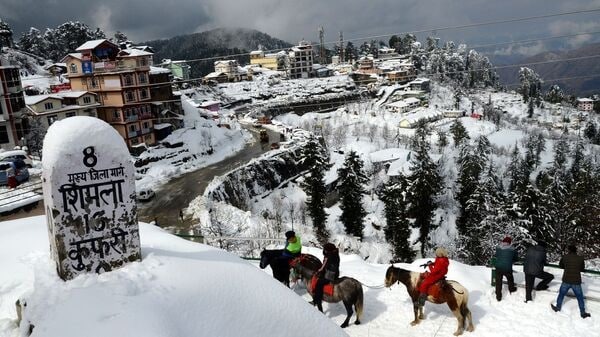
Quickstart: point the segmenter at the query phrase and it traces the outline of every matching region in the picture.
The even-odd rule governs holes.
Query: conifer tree
[[[407,178],[408,184],[407,191],[407,200],[409,204],[408,208],[410,217],[415,219],[411,226],[419,229],[419,236],[418,240],[421,244],[421,255],[423,256],[429,244],[429,234],[438,226],[433,220],[434,211],[438,208],[437,196],[441,191],[443,187],[443,183],[442,178],[438,172],[438,168],[429,155],[430,145],[428,141],[429,131],[424,124],[420,124],[413,137],[411,146],[412,150],[410,160],[410,173]]]
[[[450,127],[450,132],[452,135],[454,141],[455,147],[460,147],[461,144],[466,140],[470,138],[466,129],[460,120],[457,118],[454,122]]]
[[[405,262],[409,263],[413,261],[415,256],[415,252],[412,248],[410,241],[411,232],[407,212],[407,206],[405,198],[406,179],[401,175],[390,179],[384,186],[381,195],[381,199],[384,203],[385,209],[386,226],[384,230],[385,238],[392,248],[392,254],[395,261]]]
[[[360,159],[355,151],[351,151],[347,155],[342,167],[338,171],[338,189],[341,199],[340,206],[342,213],[340,216],[340,220],[344,225],[347,234],[353,235],[362,239],[364,226],[363,220],[367,214],[362,204],[362,196],[366,193],[364,185],[369,181],[363,170],[363,161]]]
[[[312,220],[315,234],[319,243],[324,244],[329,241],[329,234],[326,228],[327,215],[325,211],[325,207],[326,189],[324,179],[324,172],[329,166],[328,159],[323,153],[320,143],[314,137],[310,137],[306,146],[303,149],[302,159],[300,160],[300,164],[308,168],[308,172],[301,186],[307,195],[307,211]]]

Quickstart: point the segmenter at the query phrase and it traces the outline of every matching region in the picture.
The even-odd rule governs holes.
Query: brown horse
[[[360,324],[360,319],[362,315],[363,307],[363,295],[362,284],[354,278],[346,277],[342,277],[334,280],[333,291],[333,295],[324,294],[323,301],[330,303],[337,303],[342,301],[347,311],[347,316],[341,327],[344,328],[349,325],[349,321],[353,313],[352,305],[356,311],[356,317],[355,324]],[[309,254],[303,254],[303,256],[295,259],[292,263],[293,270],[303,281],[306,286],[308,292],[312,297],[314,294],[311,283],[312,277],[321,266],[320,260],[314,256]],[[319,310],[323,312],[322,306],[318,306]]]
[[[435,287],[440,290],[436,296],[432,296],[432,291],[428,294],[427,301],[437,304],[447,303],[448,306],[458,320],[458,327],[454,334],[455,336],[462,335],[468,319],[467,331],[472,332],[474,329],[471,312],[468,307],[468,291],[460,283],[450,280],[446,281],[442,280],[432,286],[431,288]],[[423,312],[423,307],[418,305],[419,289],[419,285],[424,280],[420,272],[414,272],[390,266],[386,271],[385,282],[385,287],[390,287],[397,282],[404,284],[412,300],[414,313],[415,318],[411,325],[419,324],[421,319],[424,319]]]

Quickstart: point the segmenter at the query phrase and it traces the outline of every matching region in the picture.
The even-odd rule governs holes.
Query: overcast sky
[[[346,40],[376,36],[387,43],[390,35],[439,28],[434,32],[418,34],[420,39],[427,35],[435,35],[445,40],[468,43],[472,45],[531,39],[584,32],[600,32],[600,11],[513,23],[492,25],[463,29],[441,29],[445,27],[600,8],[600,0],[401,0],[202,0],[106,0],[94,2],[87,0],[0,0],[0,19],[8,22],[14,30],[15,40],[32,26],[39,29],[54,28],[65,21],[78,20],[94,28],[100,26],[109,36],[118,30],[123,32],[132,40],[136,42],[169,37],[203,31],[219,27],[232,27],[253,28],[289,42],[294,43],[302,39],[318,41],[317,28],[324,26],[326,42],[337,41],[341,30]],[[583,43],[600,41],[600,33],[546,42],[577,46]],[[544,43],[536,43],[524,46],[510,45],[503,51],[507,53],[519,50],[532,54],[544,49]]]

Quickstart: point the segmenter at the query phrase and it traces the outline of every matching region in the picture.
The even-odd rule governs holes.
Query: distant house
[[[257,51],[252,51],[250,54],[250,64],[255,65],[272,70],[284,70],[285,60],[288,56],[285,52],[273,53],[269,53],[265,54],[264,51],[259,50]]]
[[[427,110],[423,108],[418,108],[408,113],[404,118],[400,120],[399,125],[400,128],[415,128],[419,122],[430,122],[438,120],[442,118],[444,114],[440,111],[434,110]]]
[[[63,74],[67,72],[67,67],[66,63],[53,63],[43,68],[46,70],[54,76],[59,76],[57,75]]]
[[[577,108],[582,111],[590,112],[593,111],[594,100],[589,98],[577,98],[576,103]]]
[[[393,48],[383,47],[385,48],[380,48],[378,51],[378,59],[384,60],[391,59],[399,58],[400,56]]]
[[[75,116],[84,116],[97,117],[97,109],[100,105],[97,101],[97,95],[91,92],[85,91],[76,91],[74,92],[63,92],[47,95],[25,96],[25,102],[28,109],[28,113],[31,117],[40,121],[45,130],[56,121]]]
[[[419,106],[421,101],[418,99],[414,97],[410,97],[405,99],[387,104],[386,106],[390,111],[398,113],[404,113],[414,109]]]
[[[443,113],[443,117],[448,118],[457,118],[462,117],[466,115],[466,112],[463,110],[444,110]]]
[[[415,79],[409,83],[409,87],[413,90],[421,90],[427,92],[431,91],[430,90],[430,80],[426,78],[417,78]]]
[[[176,61],[168,59],[163,59],[160,67],[168,69],[170,71],[174,78],[181,80],[189,80],[190,78],[191,66],[186,62],[188,61],[180,60]]]
[[[221,102],[219,101],[204,101],[199,104],[199,106],[200,108],[205,109],[211,111],[219,111]]]
[[[205,76],[204,79],[205,82],[215,81],[219,83],[226,82],[236,82],[248,79],[248,73],[246,69],[241,68],[236,60],[222,60],[214,62],[214,67],[215,71]]]
[[[323,65],[317,64],[313,64],[314,77],[320,77],[318,78],[333,76],[333,70]]]

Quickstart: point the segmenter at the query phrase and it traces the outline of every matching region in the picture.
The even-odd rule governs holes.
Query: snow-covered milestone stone
[[[42,158],[42,182],[51,253],[56,263],[59,276],[64,280],[69,280],[80,274],[90,272],[100,273],[110,271],[128,262],[141,260],[141,255],[135,196],[135,181],[134,170],[127,147],[117,131],[102,120],[91,117],[71,117],[52,124],[44,139]]]

